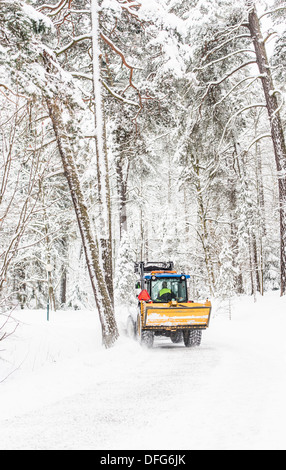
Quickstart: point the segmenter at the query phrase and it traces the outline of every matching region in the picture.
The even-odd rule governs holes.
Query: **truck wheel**
[[[187,330],[183,332],[184,343],[186,347],[189,347],[200,346],[201,342],[202,334],[202,330]]]
[[[141,345],[146,347],[148,348],[152,348],[154,341],[154,333],[151,331],[143,331],[145,330],[141,331],[141,336],[140,341]]]
[[[172,342],[175,343],[180,343],[182,341],[183,337],[182,332],[180,331],[174,331],[176,332],[171,332],[170,337]]]

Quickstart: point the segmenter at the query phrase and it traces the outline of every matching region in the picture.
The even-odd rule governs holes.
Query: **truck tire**
[[[141,325],[141,319],[140,315],[138,315],[137,320],[136,331],[136,335],[141,346],[149,348],[152,348],[154,341],[154,332],[149,330],[142,330]]]
[[[175,332],[171,332],[170,337],[172,342],[176,344],[181,342],[183,338],[182,332],[180,331],[173,331]]]
[[[153,347],[154,339],[154,332],[150,331],[143,331],[145,330],[141,331],[141,336],[140,341],[141,345],[148,348],[152,348]]]
[[[191,347],[200,346],[201,342],[202,334],[202,330],[198,330],[200,329],[196,330],[185,330],[183,333],[184,343],[186,347]]]

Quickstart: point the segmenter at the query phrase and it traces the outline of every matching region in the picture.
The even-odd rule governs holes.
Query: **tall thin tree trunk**
[[[281,295],[286,295],[286,148],[282,124],[279,110],[279,106],[269,64],[266,50],[261,31],[258,15],[253,1],[248,0],[246,3],[249,8],[249,28],[255,49],[257,62],[259,69],[269,117],[276,164],[278,175],[278,182],[280,210],[280,234],[281,242],[280,255],[281,277]]]
[[[265,203],[263,182],[262,173],[262,166],[260,146],[259,143],[256,143],[255,156],[256,154],[256,175],[257,197],[257,201],[259,212],[258,235],[257,247],[258,265],[258,271],[260,291],[261,295],[265,294],[264,293],[264,255],[263,242],[265,238],[266,234],[265,213]]]
[[[62,118],[61,101],[55,97],[51,99],[49,97],[46,101],[56,138],[58,148],[62,161],[64,170],[68,183],[74,207],[81,236],[90,279],[101,323],[103,342],[106,347],[112,346],[118,337],[118,331],[112,303],[110,298],[105,280],[101,267],[96,243],[92,234],[91,225],[86,203],[81,188],[80,182],[69,141]]]
[[[207,224],[206,215],[201,185],[199,163],[197,155],[193,164],[193,169],[197,176],[196,185],[196,193],[198,208],[198,215],[200,223],[200,237],[204,253],[205,263],[208,275],[208,279],[211,296],[215,291],[215,279],[212,258],[210,251],[209,242],[209,236]]]
[[[67,269],[66,267],[67,261],[65,256],[63,256],[64,260],[63,258],[61,269],[60,287],[59,298],[59,302],[62,307],[66,304],[67,296]],[[60,242],[62,246],[63,253],[67,253],[68,249],[68,241],[66,236],[63,236]]]
[[[119,215],[120,235],[120,239],[122,238],[123,234],[127,232],[127,180],[128,174],[124,180],[122,164],[122,159],[118,158],[116,162],[116,171],[117,189],[119,201]]]
[[[91,0],[92,34],[93,66],[93,83],[95,116],[97,169],[98,181],[99,222],[99,237],[102,253],[103,272],[105,277],[108,290],[112,303],[114,298],[113,285],[112,258],[111,211],[109,176],[105,128],[104,109],[102,95],[101,72],[101,64],[99,40],[100,31],[99,30],[99,0]]]
[[[258,260],[257,247],[257,243],[255,234],[252,231],[250,243],[252,244],[253,262],[253,275],[255,278],[255,286],[257,291],[260,292],[261,292],[260,280],[259,271]]]

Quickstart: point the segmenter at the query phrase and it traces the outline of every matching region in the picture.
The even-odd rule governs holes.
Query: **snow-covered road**
[[[56,313],[49,323],[32,312],[26,312],[30,324],[19,326],[17,337],[7,341],[14,364],[22,356],[25,360],[19,369],[0,385],[0,449],[99,449],[104,450],[161,449],[286,449],[286,434],[284,427],[286,416],[286,344],[285,340],[286,314],[286,299],[280,299],[278,295],[269,295],[254,304],[252,299],[245,298],[235,303],[231,322],[226,315],[215,315],[208,330],[203,333],[201,348],[189,349],[180,344],[175,346],[168,339],[156,340],[153,350],[142,349],[137,343],[123,337],[113,349],[105,351],[94,340],[94,330],[97,325],[94,314],[75,312]],[[7,373],[8,366],[4,369],[0,360],[0,375]],[[26,313],[18,312],[23,317]]]

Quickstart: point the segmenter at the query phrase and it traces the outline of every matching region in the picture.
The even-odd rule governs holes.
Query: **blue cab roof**
[[[165,273],[161,273],[163,274],[155,274],[153,275],[157,277],[155,278],[180,278],[181,276],[185,276],[186,279],[189,279],[190,277],[190,275],[183,274],[179,274],[169,273],[171,274]],[[149,276],[149,274],[144,276],[145,279],[151,279],[152,277],[151,273]]]

